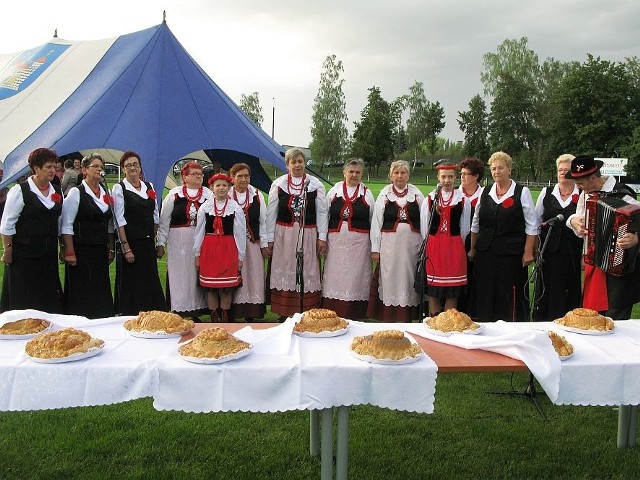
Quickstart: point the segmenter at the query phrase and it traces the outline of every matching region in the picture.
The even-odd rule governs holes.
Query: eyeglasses
[[[94,168],[101,169],[103,168],[101,164],[93,164],[95,165],[90,165],[86,168]]]
[[[189,174],[188,175],[188,176],[201,177],[205,176],[202,174],[204,173],[191,173]]]
[[[132,163],[123,165],[125,169],[135,169],[140,167],[140,164],[136,162],[137,163]]]

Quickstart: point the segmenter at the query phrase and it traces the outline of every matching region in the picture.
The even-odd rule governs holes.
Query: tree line
[[[627,175],[640,179],[640,60],[636,57],[626,58],[624,62],[607,61],[589,54],[584,62],[571,61],[565,62],[550,58],[540,61],[537,54],[529,48],[527,37],[503,40],[496,50],[485,54],[480,74],[483,90],[469,100],[467,110],[458,113],[458,124],[465,137],[462,145],[439,136],[445,126],[444,109],[440,102],[427,99],[422,81],[415,81],[406,94],[392,100],[385,100],[379,87],[370,86],[366,105],[354,125],[353,134],[348,135],[343,63],[334,55],[327,56],[322,66],[318,91],[313,106],[310,147],[314,161],[322,167],[350,156],[362,157],[371,168],[376,168],[394,158],[404,158],[415,163],[421,158],[452,154],[477,157],[485,162],[493,151],[504,150],[514,158],[516,178],[538,181],[554,178],[554,159],[561,153],[585,154],[597,157],[628,157]],[[260,125],[262,118],[258,95],[256,91],[249,96],[242,95],[241,108]]]

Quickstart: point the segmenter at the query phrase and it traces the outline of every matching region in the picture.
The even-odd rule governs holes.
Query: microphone
[[[542,223],[541,227],[551,226],[559,222],[561,222],[565,220],[564,215],[560,214],[558,214],[558,215]]]
[[[437,200],[440,194],[442,188],[442,184],[440,183],[438,183],[436,187],[436,189],[434,195],[434,200]]]
[[[106,172],[104,170],[100,172],[100,175],[103,179],[106,175]]]
[[[310,179],[306,179],[304,183],[304,187],[302,187],[306,190],[307,190],[310,182]]]

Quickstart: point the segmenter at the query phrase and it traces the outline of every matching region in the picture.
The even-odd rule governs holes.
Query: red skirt
[[[233,235],[222,235],[206,234],[201,247],[199,277],[200,285],[206,288],[213,288],[217,289],[226,288],[233,288],[241,285],[241,278],[239,269],[238,252]]]
[[[461,236],[451,236],[445,233],[440,233],[436,235],[430,235],[427,244],[427,257],[426,261],[427,285],[440,288],[451,287],[459,287],[467,284],[467,269],[466,254],[463,242]]]

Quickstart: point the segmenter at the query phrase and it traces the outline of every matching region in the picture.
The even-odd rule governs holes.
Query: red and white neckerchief
[[[341,214],[343,219],[347,220],[352,216],[353,212],[353,202],[357,199],[361,184],[359,182],[355,189],[353,195],[349,197],[348,192],[347,183],[343,181],[343,193],[344,203]]]
[[[213,202],[214,224],[213,223],[214,230],[214,235],[224,235],[222,219],[226,210],[227,204],[228,206],[229,197],[227,197],[221,209],[218,209],[217,204],[218,200],[214,197]]]
[[[306,173],[302,175],[302,179],[299,185],[294,184],[292,175],[289,173],[287,176],[287,186],[289,194],[297,196],[301,196],[304,188],[306,177]]]

